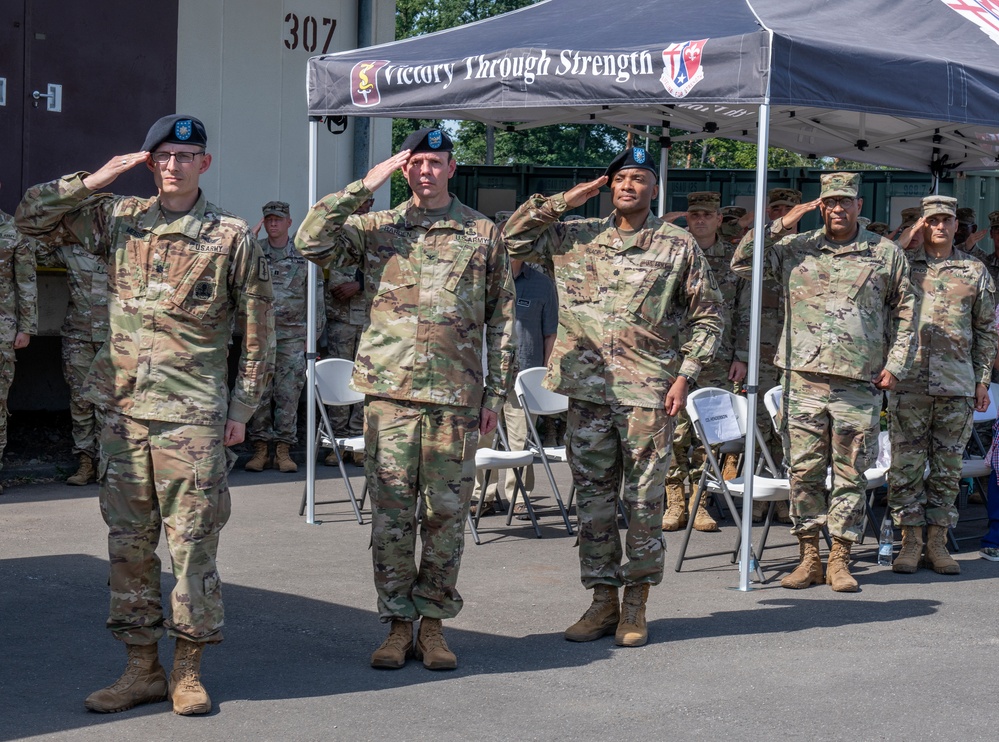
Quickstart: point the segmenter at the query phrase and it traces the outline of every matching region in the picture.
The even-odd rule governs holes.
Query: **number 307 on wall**
[[[290,50],[294,50],[300,47],[307,52],[315,52],[317,48],[320,20],[325,34],[325,39],[320,53],[328,53],[337,24],[337,20],[332,18],[324,18],[318,19],[310,15],[300,19],[296,13],[287,13],[284,19],[288,36],[284,41],[285,47]]]

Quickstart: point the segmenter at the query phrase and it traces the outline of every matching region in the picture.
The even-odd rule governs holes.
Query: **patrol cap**
[[[563,216],[562,219],[563,222],[580,221],[585,220],[585,216],[578,214],[571,213]]]
[[[273,215],[288,218],[290,218],[290,206],[288,203],[280,201],[268,201],[262,208],[262,212],[264,217]]]
[[[688,203],[687,211],[699,211],[718,212],[720,209],[720,203],[721,197],[719,192],[702,191],[704,192],[692,192],[687,195]]]
[[[835,197],[835,196],[856,198],[858,197],[861,178],[860,173],[852,173],[838,172],[836,173],[827,173],[820,175],[820,186],[821,184],[820,198]]]
[[[798,190],[786,188],[773,188],[768,193],[767,202],[769,206],[785,205],[794,206],[801,203],[802,193]]]
[[[870,219],[862,216],[858,216],[857,221],[858,224],[861,228],[866,229],[868,224],[870,223]]]
[[[151,152],[162,143],[175,143],[196,145],[202,147],[207,147],[207,137],[205,127],[199,119],[187,115],[175,114],[162,117],[151,126],[147,134],[141,150]]]
[[[956,216],[958,210],[956,198],[939,195],[930,195],[922,199],[921,204],[921,216],[928,217],[942,214],[952,216]]]
[[[643,147],[631,147],[626,149],[612,160],[606,169],[605,174],[610,181],[619,170],[634,168],[645,169],[653,173],[658,184],[659,178],[658,168],[652,161],[647,150]]]
[[[955,216],[959,224],[975,224],[977,220],[974,209],[967,207],[956,208]]]
[[[988,216],[990,228],[995,227],[999,227],[999,210],[990,213]]]
[[[722,207],[721,211],[724,221],[734,221],[739,219],[747,214],[747,208],[731,205],[730,206]]]
[[[499,223],[503,221],[508,220],[512,215],[514,211],[508,210],[500,210],[495,213],[494,220],[495,223]]]
[[[872,222],[865,228],[869,231],[883,236],[887,234],[890,230],[889,224],[882,222]]]
[[[902,222],[899,229],[904,229],[912,225],[920,218],[922,211],[921,207],[909,207],[901,211]]]
[[[412,133],[403,142],[400,150],[409,150],[413,153],[422,152],[451,152],[453,148],[452,140],[442,129],[434,127],[426,127]]]

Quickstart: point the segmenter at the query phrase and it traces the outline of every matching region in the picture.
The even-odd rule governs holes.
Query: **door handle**
[[[38,107],[39,100],[46,99],[46,110],[54,112],[62,112],[62,85],[56,84],[48,84],[46,93],[42,93],[35,89],[30,96],[34,99],[34,107]]]

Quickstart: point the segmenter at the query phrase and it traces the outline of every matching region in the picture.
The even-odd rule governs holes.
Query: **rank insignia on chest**
[[[213,299],[215,291],[214,290],[215,286],[213,282],[205,280],[203,280],[196,283],[193,290],[193,295],[196,300],[207,301]]]
[[[531,301],[526,299],[517,299],[516,304],[518,306],[528,308],[531,306]]]
[[[258,260],[258,280],[263,281],[270,281],[270,272],[268,263],[265,257],[260,256]]]

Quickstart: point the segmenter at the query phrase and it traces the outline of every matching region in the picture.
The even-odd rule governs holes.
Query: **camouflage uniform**
[[[911,376],[899,383],[890,396],[889,428],[892,446],[892,465],[889,471],[889,501],[896,526],[955,526],[959,517],[955,504],[964,449],[971,434],[976,384],[988,385],[997,348],[994,284],[980,260],[955,249],[948,258],[931,259],[920,246],[907,254],[910,266],[910,281],[914,292],[917,340]],[[924,479],[924,469],[929,461],[929,475]]]
[[[52,246],[76,243],[108,261],[109,339],[99,352],[86,382],[86,395],[104,414],[99,469],[101,511],[109,527],[111,605],[108,626],[118,638],[130,644],[154,644],[164,632],[199,644],[222,640],[223,609],[215,558],[219,532],[229,517],[226,452],[222,442],[226,420],[247,422],[270,378],[274,344],[269,269],[245,223],[199,197],[191,211],[170,223],[157,200],[92,193],[83,183],[84,172],[30,188],[16,212],[18,228]],[[160,561],[155,551],[163,523],[177,583],[171,595],[172,617],[164,622],[160,589]],[[225,383],[231,318],[238,310],[245,312],[244,345],[234,389],[230,396]]]
[[[883,368],[902,379],[911,363],[913,297],[907,277],[908,266],[900,248],[880,236],[860,229],[852,241],[840,244],[827,241],[824,229],[784,237],[781,220],[774,220],[766,230],[764,270],[785,288],[785,324],[775,363],[789,371],[788,390],[783,396],[785,426],[790,440],[791,511],[794,535],[808,536],[827,524],[831,534],[852,542],[859,538],[863,514],[864,472],[874,462],[882,394],[871,382]],[[739,275],[751,277],[753,246],[750,234],[738,245],[731,267]],[[827,468],[832,466],[832,492],[826,489]]]
[[[271,441],[293,445],[297,442],[297,423],[299,402],[306,380],[306,366],[305,349],[308,299],[307,292],[308,265],[295,248],[291,238],[284,247],[272,248],[266,238],[257,242],[268,263],[274,299],[273,311],[276,346],[272,381],[263,391],[258,408],[248,423],[246,436],[253,441]]]
[[[338,300],[332,293],[333,287],[360,279],[363,287],[363,276],[359,276],[356,270],[343,271],[330,270],[326,285],[325,306],[327,325],[328,351],[331,357],[354,360],[367,314],[363,289],[346,301]],[[361,434],[363,429],[363,409],[361,404],[329,408],[329,419],[337,436],[356,436]]]
[[[480,407],[499,410],[512,383],[514,310],[512,278],[496,225],[455,198],[440,216],[417,208],[412,199],[388,211],[353,214],[372,195],[360,179],[314,205],[298,231],[295,245],[310,261],[339,270],[360,266],[364,276],[364,297],[370,314],[356,356],[352,387],[365,395],[365,472],[373,503],[372,552],[380,620],[455,617],[463,602],[455,587],[464,543],[464,524],[472,489]],[[415,519],[418,497],[425,502],[420,565],[415,562]]]
[[[83,388],[92,363],[108,335],[108,294],[107,267],[105,261],[77,245],[43,246],[37,251],[38,265],[64,267],[67,272],[69,303],[61,330],[63,373],[69,389],[74,455],[85,454],[93,460],[97,460],[100,424],[96,406],[83,396]]]
[[[19,234],[10,215],[0,210],[0,458],[5,449],[7,441],[7,397],[14,377],[15,363],[14,339],[19,332],[33,335],[37,333],[37,289],[34,253],[30,241]]]
[[[578,495],[581,578],[583,586],[657,584],[662,580],[664,553],[661,524],[674,421],[664,410],[666,393],[679,373],[694,379],[714,355],[723,328],[721,295],[706,260],[690,234],[649,214],[644,228],[622,240],[614,217],[559,222],[567,207],[562,193],[548,198],[536,194],[517,210],[507,223],[504,236],[510,256],[535,262],[553,258],[560,304],[558,334],[544,386],[569,397],[567,451]],[[629,519],[624,566],[616,518],[616,499],[622,475],[625,479],[623,498]],[[686,319],[690,327],[690,339],[680,347],[679,329]]]

